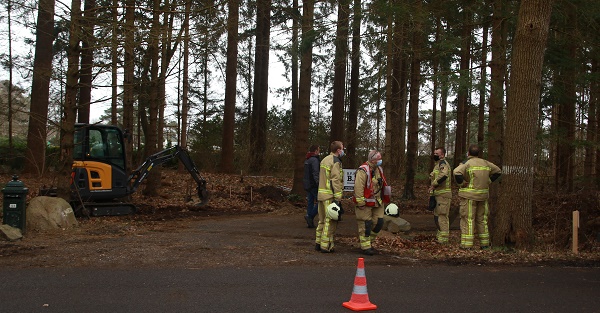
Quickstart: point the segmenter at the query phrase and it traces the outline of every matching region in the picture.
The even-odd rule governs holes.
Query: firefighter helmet
[[[389,216],[398,217],[399,215],[399,209],[397,205],[393,203],[390,203],[385,209],[385,214]]]
[[[339,220],[342,214],[341,209],[335,202],[333,202],[327,206],[326,211],[327,217],[328,217],[333,220]]]

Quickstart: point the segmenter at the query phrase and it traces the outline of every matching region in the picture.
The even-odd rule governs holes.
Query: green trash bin
[[[6,224],[16,228],[20,228],[22,233],[25,233],[26,227],[26,199],[28,192],[28,188],[25,187],[23,182],[19,181],[17,175],[13,175],[13,180],[7,183],[6,186],[1,190],[4,196],[3,205],[3,224]]]

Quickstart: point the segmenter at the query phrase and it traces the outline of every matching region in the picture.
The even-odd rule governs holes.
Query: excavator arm
[[[167,162],[177,157],[195,181],[197,184],[197,193],[200,200],[200,205],[203,205],[207,203],[209,198],[206,186],[206,182],[201,176],[199,171],[190,157],[188,151],[178,145],[172,147],[164,150],[152,155],[146,159],[144,163],[140,165],[137,169],[133,171],[128,180],[130,183],[130,187],[129,194],[134,193],[138,189],[140,185],[147,177],[149,173],[153,168],[153,167]]]

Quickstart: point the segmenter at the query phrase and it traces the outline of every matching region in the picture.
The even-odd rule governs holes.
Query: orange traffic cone
[[[354,284],[353,291],[349,302],[344,302],[343,306],[349,309],[355,311],[359,311],[374,310],[378,307],[376,305],[371,303],[368,296],[366,279],[364,267],[364,258],[358,258],[358,264]]]

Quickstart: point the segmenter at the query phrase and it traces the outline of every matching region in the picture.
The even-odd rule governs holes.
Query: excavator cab
[[[135,192],[154,166],[162,164],[176,157],[180,160],[197,184],[197,193],[202,205],[208,201],[208,193],[206,189],[206,181],[201,177],[199,172],[186,150],[178,146],[170,147],[151,156],[139,167],[130,174],[126,166],[126,160],[124,140],[125,136],[119,127],[100,124],[75,124],[72,176],[72,190],[71,205],[77,215],[97,216],[104,215],[122,215],[134,213],[136,209],[132,204],[124,203],[118,200]]]
[[[73,172],[72,176],[74,185],[79,192],[79,196],[84,200],[89,199],[97,200],[118,198],[126,195],[128,184],[127,179],[129,175],[127,174],[124,141],[123,133],[118,127],[109,125],[99,125],[77,124],[74,137]]]

